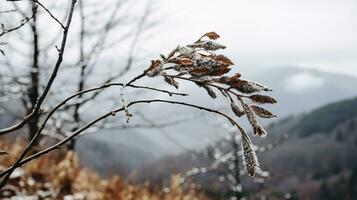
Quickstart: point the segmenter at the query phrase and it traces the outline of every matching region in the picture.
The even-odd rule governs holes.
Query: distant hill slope
[[[280,139],[284,133],[289,134],[289,138],[272,150],[258,155],[263,169],[269,171],[272,177],[267,182],[261,189],[266,189],[287,192],[295,190],[301,193],[314,184],[308,196],[314,196],[318,192],[321,182],[329,179],[335,176],[340,176],[350,172],[353,167],[357,165],[357,98],[355,98],[326,105],[308,113],[288,117],[272,124],[267,127],[269,133],[267,137],[262,139],[253,136],[254,144],[265,145],[273,143]],[[155,181],[160,181],[156,178],[171,173],[165,170],[171,170],[177,172],[182,172],[193,167],[201,167],[207,165],[207,158],[203,157],[204,153],[196,153],[188,152],[175,157],[168,157],[162,160],[160,167],[149,165],[143,168],[145,177],[141,177],[141,180],[152,177],[156,177]],[[251,178],[244,177],[244,186],[250,190],[258,192],[256,186],[255,188]],[[200,182],[205,183],[210,183],[205,187],[209,187],[215,183],[210,174],[205,174]]]
[[[154,142],[139,133],[132,131],[127,131],[123,134],[120,130],[116,132],[103,130],[97,133],[88,135],[79,139],[76,145],[76,152],[78,155],[82,164],[96,171],[105,176],[115,174],[120,174],[127,175],[144,163],[158,158],[157,153],[162,151],[159,147],[155,146]],[[148,148],[152,151],[147,151]]]
[[[305,136],[318,132],[322,132],[324,133],[329,132],[333,130],[337,124],[340,124],[348,120],[357,116],[357,98],[348,100],[327,105],[319,109],[315,110],[307,115],[303,117],[303,119],[298,123],[296,127],[299,131],[300,135]]]

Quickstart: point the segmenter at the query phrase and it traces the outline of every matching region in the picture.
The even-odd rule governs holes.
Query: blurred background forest
[[[265,107],[278,116],[269,120],[259,120],[269,133],[266,138],[251,137],[263,171],[253,178],[247,175],[237,148],[229,123],[216,116],[190,108],[161,104],[139,105],[130,109],[132,116],[127,124],[126,114],[118,113],[115,117],[107,118],[85,130],[60,148],[15,170],[9,178],[8,184],[0,189],[0,198],[11,199],[16,196],[25,199],[175,199],[258,199],[357,200],[357,0],[294,1],[270,0],[266,1],[156,0],[77,0],[70,18],[72,0],[61,1],[0,1],[0,129],[4,130],[22,120],[35,109],[41,94],[45,91],[54,68],[60,60],[61,65],[43,104],[37,110],[40,114],[23,124],[21,128],[8,134],[0,131],[0,167],[2,171],[14,163],[28,141],[36,135],[47,113],[65,98],[83,90],[114,82],[125,83],[148,67],[152,59],[170,51],[178,45],[192,43],[204,33],[214,31],[221,35],[220,43],[230,47],[223,51],[235,64],[232,71],[241,73],[244,78],[257,81],[273,89],[270,95],[279,102]],[[104,114],[122,102],[120,86],[82,95],[53,114],[30,153],[34,154],[40,150],[64,139],[98,116]],[[189,93],[190,97],[175,95],[169,99],[197,104],[227,113],[231,112],[225,97],[209,98],[206,91],[196,85],[182,82],[178,90],[159,79],[142,79],[137,84],[178,92]],[[127,89],[126,100],[153,98],[168,98],[167,94]],[[249,121],[243,118],[237,121],[250,133]],[[67,47],[62,48],[65,34]],[[72,19],[69,29],[67,19]]]

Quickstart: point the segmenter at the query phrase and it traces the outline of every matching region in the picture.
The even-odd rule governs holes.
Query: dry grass
[[[163,190],[155,191],[148,183],[143,186],[138,186],[125,183],[119,176],[113,176],[107,179],[103,179],[93,172],[80,166],[77,158],[74,152],[60,150],[49,155],[37,159],[18,169],[12,176],[8,184],[0,192],[0,199],[11,199],[11,197],[21,197],[31,199],[83,199],[90,200],[99,199],[148,200],[208,200],[204,196],[193,190],[185,190],[180,187],[179,180],[180,176],[172,176],[171,185]],[[15,161],[16,157],[20,152],[24,145],[21,141],[4,142],[2,138],[0,145],[0,149],[8,150],[9,155],[1,155],[0,160],[1,169],[8,166]]]

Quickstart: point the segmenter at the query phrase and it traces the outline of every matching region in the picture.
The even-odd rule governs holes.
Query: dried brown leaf
[[[213,71],[209,73],[209,75],[214,76],[221,76],[229,72],[231,69],[227,67],[223,67],[216,69]]]
[[[238,73],[236,73],[232,76],[228,78],[228,82],[233,82],[237,80],[241,77],[241,74],[237,72]]]
[[[189,65],[193,64],[192,60],[188,58],[181,58],[179,61],[181,65]]]
[[[213,32],[207,32],[209,33],[205,33],[202,37],[206,36],[207,37],[212,40],[215,40],[219,38],[220,37],[217,33]]]
[[[159,60],[151,60],[151,64],[147,70],[146,73],[149,77],[153,77],[159,74],[161,70],[161,68],[162,62]]]
[[[206,74],[209,72],[209,71],[210,70],[205,67],[198,67],[193,69],[189,72],[191,73],[198,76]]]
[[[230,59],[223,55],[216,55],[214,56],[210,56],[211,58],[222,63],[226,65],[232,65],[234,64]]]

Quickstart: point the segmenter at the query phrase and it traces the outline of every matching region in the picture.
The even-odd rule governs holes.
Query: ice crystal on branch
[[[231,110],[237,118],[246,116],[252,128],[254,134],[263,137],[267,135],[266,131],[258,122],[258,117],[265,118],[271,118],[276,116],[269,111],[256,105],[249,105],[242,99],[247,99],[256,104],[273,104],[278,102],[270,96],[256,93],[272,91],[269,88],[263,85],[249,80],[243,79],[241,73],[236,72],[232,75],[229,74],[234,63],[226,56],[216,52],[227,47],[215,41],[221,36],[214,32],[209,32],[204,34],[195,42],[184,46],[180,45],[171,51],[167,56],[161,54],[160,59],[151,61],[151,64],[145,72],[148,77],[162,76],[165,82],[173,86],[177,89],[179,88],[178,80],[194,82],[199,87],[205,89],[208,95],[214,99],[217,97],[216,90],[220,92],[223,96],[229,100]],[[232,118],[228,117],[230,122],[239,129],[241,136],[241,143],[243,154],[243,158],[247,172],[251,177],[255,174],[259,168],[259,164],[253,147],[250,139],[242,127]],[[241,105],[236,104],[234,98],[236,98]]]

